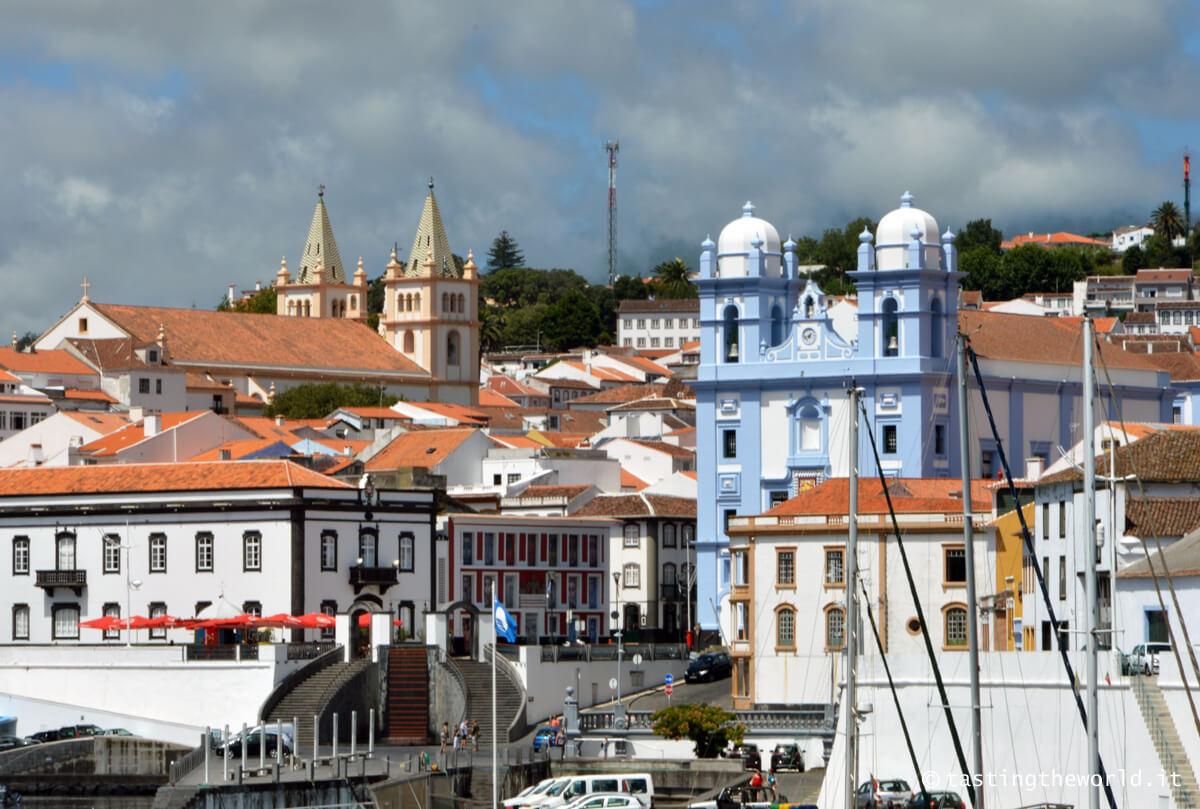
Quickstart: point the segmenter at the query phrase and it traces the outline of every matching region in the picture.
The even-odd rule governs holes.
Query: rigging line
[[[1009,464],[986,391],[977,355],[968,338],[966,348],[1003,469],[1008,489],[1016,509],[1021,528],[1025,550],[1031,557],[1032,564],[1051,625],[1052,632],[1057,638],[1057,644],[1063,664],[1069,679],[1069,684],[1085,730],[1088,726],[1087,712],[1078,688],[1078,679],[1069,658],[1066,634],[1059,631],[1059,623],[1050,596],[1044,573],[1037,561],[1035,548],[1022,510],[1018,492],[1014,484]],[[1103,761],[1099,756],[1099,773],[1110,809],[1118,809]]]
[[[865,601],[865,608],[887,680],[900,722],[906,745],[916,778],[923,794],[928,795],[924,781],[921,768],[917,759],[908,727],[887,659],[870,604],[869,595],[864,582],[862,589]],[[874,749],[878,750],[877,744]]]
[[[1138,537],[1154,582],[1156,594],[1164,615],[1171,641],[1172,653],[1176,660],[1197,731],[1200,732],[1200,716],[1186,675],[1180,650],[1174,634],[1173,622],[1167,612],[1154,562],[1150,556],[1148,542],[1142,537]],[[1178,622],[1182,631],[1196,679],[1200,683],[1200,669],[1174,586],[1173,578],[1167,563],[1158,530],[1150,530],[1156,544],[1157,556],[1167,582]],[[1155,522],[1148,503],[1144,484],[1132,452],[1129,452],[1129,460],[1138,490],[1138,496],[1147,506],[1146,512],[1152,527]],[[1101,354],[1101,364],[1122,430],[1128,440],[1123,415],[1123,410],[1116,398],[1116,393],[1106,361]],[[1113,570],[1110,588],[1110,600],[1115,589],[1116,570]],[[1115,542],[1116,525],[1111,527],[1111,541]],[[1110,482],[1109,497],[1114,495],[1115,482]],[[1115,454],[1116,447],[1109,449]]]
[[[874,429],[865,430],[869,438],[878,475],[885,498],[912,599],[917,613],[927,654],[932,665],[936,684],[952,739],[959,766],[965,778],[965,787],[972,806],[978,806],[973,780],[952,713],[940,669],[937,663],[925,616],[905,548],[897,517],[895,513],[874,434]],[[860,401],[864,420],[870,425],[870,420],[866,413],[865,404]],[[971,493],[967,492],[965,496],[969,498]]]

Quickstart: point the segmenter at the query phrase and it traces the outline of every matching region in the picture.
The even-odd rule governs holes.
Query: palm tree
[[[671,260],[660,263],[653,269],[655,290],[660,298],[689,298],[697,296],[697,290],[690,280],[691,270],[681,258],[677,257]]]
[[[1177,237],[1185,235],[1185,227],[1181,213],[1173,201],[1165,201],[1152,213],[1151,224],[1156,233],[1164,237],[1170,243]]]

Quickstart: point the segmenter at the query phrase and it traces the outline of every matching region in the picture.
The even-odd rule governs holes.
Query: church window
[[[461,313],[465,312],[465,296],[462,294],[458,294],[458,311]]]
[[[723,317],[724,343],[725,349],[724,353],[725,361],[729,363],[735,363],[739,361],[739,339],[738,312],[736,306],[730,305],[725,308]]]
[[[821,447],[821,420],[818,408],[813,405],[806,405],[799,411],[798,426],[798,438],[797,443],[800,451],[808,452],[819,451]]]
[[[723,445],[723,458],[729,459],[736,458],[737,451],[736,446],[736,441],[737,435],[735,430],[724,430],[722,435]]]
[[[357,296],[352,296],[350,299],[350,310],[357,310]]]
[[[883,454],[895,454],[898,450],[898,444],[897,425],[891,424],[883,426],[882,434],[883,442]]]
[[[414,333],[410,330],[404,332],[403,343],[403,351],[406,353],[414,353],[415,349]]]
[[[453,331],[448,334],[446,347],[447,365],[452,366],[459,366],[459,336],[457,331]]]
[[[895,298],[886,297],[881,305],[882,319],[882,355],[886,357],[895,357],[899,355],[898,336],[898,303]]]
[[[83,334],[88,332],[88,320],[85,316],[78,319],[78,331]]]
[[[934,426],[934,451],[936,456],[944,456],[946,453],[945,438],[945,425],[938,424]]]
[[[777,303],[772,306],[771,313],[771,345],[774,346],[780,345],[784,340],[785,325],[782,307]]]
[[[443,293],[442,298],[442,312],[447,312],[449,307],[448,305],[449,297],[447,293]]]
[[[945,339],[945,332],[944,317],[940,298],[934,297],[930,303],[931,321],[931,334],[930,357],[939,358],[943,355],[943,343]]]

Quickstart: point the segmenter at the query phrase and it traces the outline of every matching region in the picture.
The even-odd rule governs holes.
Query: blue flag
[[[515,621],[498,599],[494,599],[494,604],[493,608],[494,616],[495,630],[497,638],[504,638],[508,643],[516,643],[517,635]]]

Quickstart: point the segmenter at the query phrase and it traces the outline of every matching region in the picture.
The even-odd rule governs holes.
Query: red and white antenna
[[[608,195],[608,281],[609,287],[613,285],[617,276],[617,206],[616,183],[617,155],[619,148],[619,141],[606,141],[604,147],[608,155],[609,178]]]

